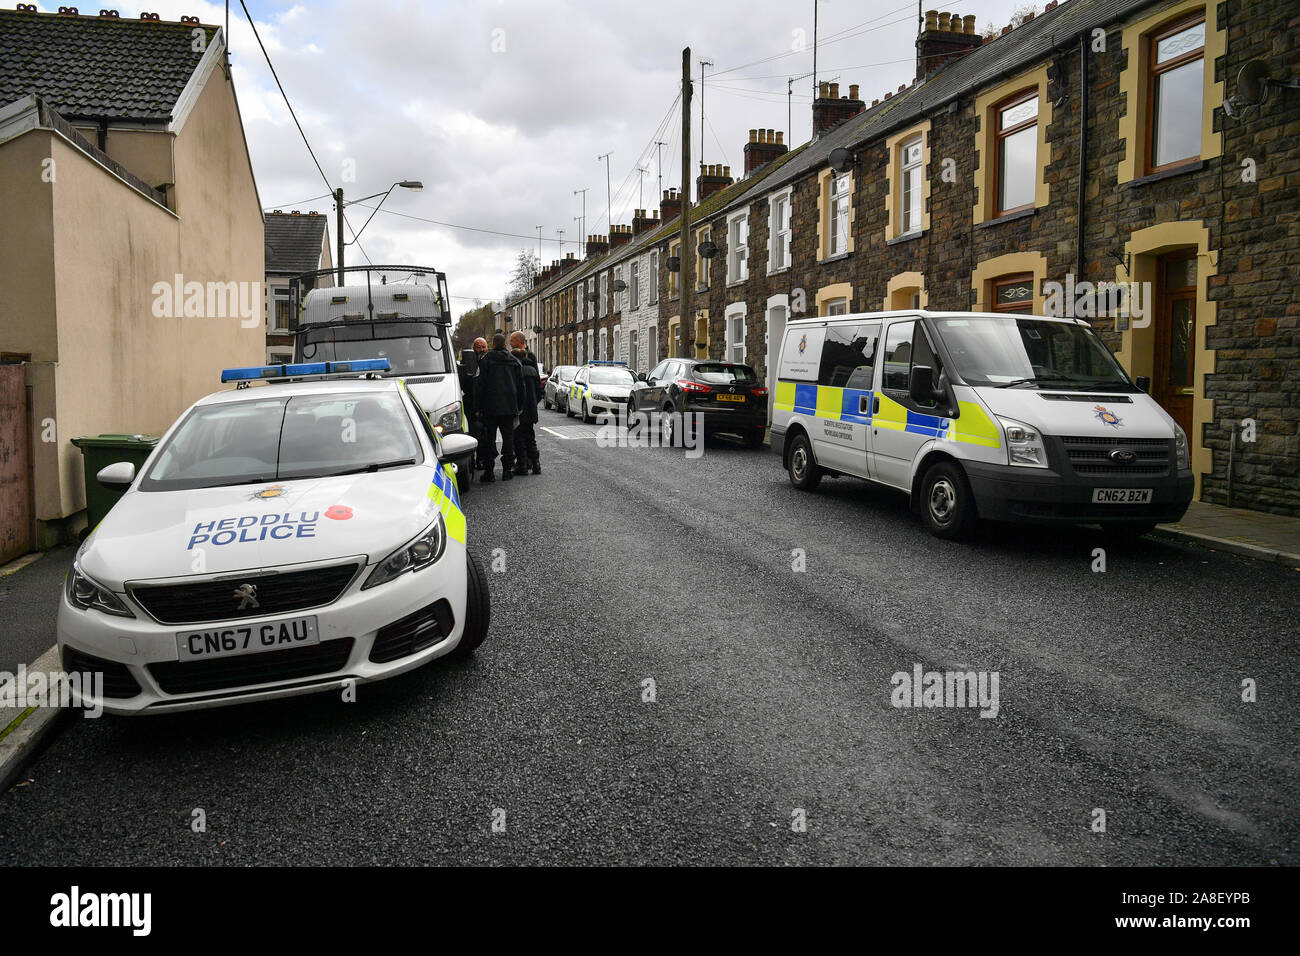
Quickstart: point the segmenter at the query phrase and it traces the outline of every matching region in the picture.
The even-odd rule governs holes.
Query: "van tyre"
[[[791,443],[788,461],[788,472],[791,484],[799,490],[811,492],[817,488],[823,476],[823,470],[815,463],[810,442],[806,435],[800,434],[795,436]]]
[[[464,658],[470,656],[485,640],[489,629],[491,609],[487,581],[478,563],[471,553],[467,552],[467,594],[464,631],[459,643],[449,656],[456,658]]]
[[[921,485],[920,507],[922,519],[929,531],[938,537],[950,540],[959,539],[970,531],[977,517],[974,499],[964,472],[955,463],[944,461],[935,464],[927,471]]]

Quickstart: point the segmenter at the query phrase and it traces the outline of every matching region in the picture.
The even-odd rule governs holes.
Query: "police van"
[[[337,270],[317,270],[296,276],[291,282],[291,328],[295,332],[294,361],[304,363],[371,358],[387,359],[391,369],[386,375],[402,378],[441,435],[462,434],[470,431],[451,340],[452,321],[445,274],[423,266],[368,265],[345,268],[344,273],[364,273],[364,281],[335,287],[311,288],[318,279],[332,277]],[[459,491],[466,492],[473,470],[472,455],[456,461]]]
[[[853,476],[903,490],[931,533],[944,538],[960,537],[978,519],[1017,522],[1095,523],[1119,534],[1138,535],[1182,517],[1192,497],[1193,484],[1187,436],[1167,412],[1131,380],[1093,329],[1083,320],[1016,314],[905,311],[798,320],[787,323],[780,349],[770,442],[796,488],[812,491],[824,476]]]
[[[466,546],[467,523],[449,461],[472,453],[477,442],[466,434],[439,435],[401,379],[375,377],[391,371],[386,359],[227,369],[221,380],[238,386],[200,399],[173,424],[139,472],[131,461],[101,468],[95,480],[123,495],[82,544],[69,571],[57,615],[57,639],[65,672],[103,675],[87,704],[120,714],[164,713],[327,691],[350,691],[355,684],[392,677],[444,655],[468,655],[485,640],[491,614],[486,578]]]

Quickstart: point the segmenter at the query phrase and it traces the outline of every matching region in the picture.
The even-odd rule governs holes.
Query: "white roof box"
[[[307,292],[299,319],[299,327],[323,323],[393,319],[439,320],[444,313],[434,289],[429,284],[376,284],[369,287],[361,284],[313,289]]]

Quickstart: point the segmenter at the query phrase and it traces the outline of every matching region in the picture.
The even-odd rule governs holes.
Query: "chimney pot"
[[[938,12],[934,10],[925,11],[925,25],[924,29],[927,31],[931,31],[937,29],[937,22]]]
[[[829,83],[822,81],[819,85],[818,91],[820,98],[827,98],[829,95]]]
[[[834,99],[839,99],[839,85],[836,81],[829,83],[829,98]]]
[[[855,84],[849,85],[849,98],[853,100],[859,100],[859,85]]]
[[[749,129],[749,142],[753,143],[757,141],[758,130],[754,129]]]
[[[783,145],[783,131],[776,131],[776,145]]]
[[[975,35],[976,15],[968,15],[963,18],[963,33],[967,35]],[[1049,7],[1055,4],[1055,0],[1053,2]]]
[[[951,14],[947,12],[940,12],[938,15],[938,30],[942,32],[948,32],[950,29],[950,22]]]

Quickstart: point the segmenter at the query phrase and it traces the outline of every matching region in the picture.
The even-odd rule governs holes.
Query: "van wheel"
[[[972,493],[963,471],[950,461],[935,463],[927,472],[921,486],[921,508],[923,521],[930,532],[938,537],[951,540],[958,539],[970,530],[977,516]]]
[[[544,402],[544,408],[549,411],[552,407],[552,402],[547,398]]]
[[[567,418],[572,418],[575,414],[570,405],[566,403],[565,412]]]
[[[814,460],[810,442],[806,435],[800,433],[793,440],[789,454],[788,474],[792,485],[801,491],[814,491],[823,477],[823,471]]]
[[[489,629],[491,608],[487,581],[473,555],[467,552],[467,594],[464,632],[459,643],[449,656],[457,658],[469,657],[485,640]]]
[[[460,495],[464,496],[469,491],[474,464],[474,460],[472,456],[463,459],[457,463],[456,474],[457,489]]]

